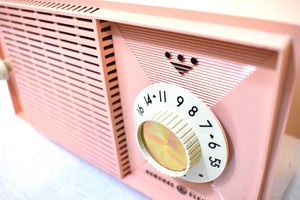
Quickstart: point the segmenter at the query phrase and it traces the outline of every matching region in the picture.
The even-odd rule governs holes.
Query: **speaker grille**
[[[274,52],[262,49],[250,47],[198,37],[145,28],[121,24],[117,24],[122,35],[126,40],[128,45],[137,59],[140,65],[144,70],[149,79],[154,83],[161,82],[176,84],[193,92],[210,107],[213,106],[253,72],[274,54]]]
[[[63,146],[104,170],[117,177],[122,177],[130,172],[119,91],[117,73],[114,58],[114,52],[109,22],[94,20],[87,15],[99,10],[95,8],[91,8],[61,4],[45,3],[33,1],[20,1],[22,4],[11,4],[0,7],[0,13],[1,33],[7,53],[12,63],[13,72],[17,86],[18,93],[26,119],[36,128]]]

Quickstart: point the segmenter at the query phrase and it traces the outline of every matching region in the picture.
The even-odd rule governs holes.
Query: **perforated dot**
[[[177,57],[179,61],[183,61],[184,59],[183,55],[179,54]]]
[[[191,59],[191,63],[195,65],[196,63],[197,65],[197,61],[198,62],[196,58],[192,57]]]
[[[170,58],[171,56],[172,55],[168,52],[165,52],[165,56],[166,58]]]

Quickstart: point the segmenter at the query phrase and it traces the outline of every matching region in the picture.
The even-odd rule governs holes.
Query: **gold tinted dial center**
[[[153,158],[155,160],[161,165],[168,169],[175,171],[184,171],[187,167],[187,156],[185,150],[183,146],[179,140],[172,131],[163,125],[157,122],[153,121],[147,121],[143,123],[141,133],[143,143],[149,153]]]

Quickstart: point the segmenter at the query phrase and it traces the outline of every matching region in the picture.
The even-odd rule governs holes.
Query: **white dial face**
[[[174,85],[162,83],[158,83],[149,86],[141,91],[137,97],[134,106],[134,112],[135,122],[137,129],[137,138],[138,144],[143,154],[152,165],[165,174],[175,177],[179,177],[185,180],[192,182],[202,183],[211,181],[217,178],[224,171],[228,158],[228,145],[224,131],[219,121],[212,111],[196,96],[185,89]],[[147,139],[157,137],[161,146],[157,143],[153,143],[156,139]],[[177,125],[181,123],[185,123],[179,130]],[[164,152],[169,152],[172,156],[161,154]],[[178,146],[182,150],[177,150],[174,144]],[[179,161],[178,167],[173,167],[178,164],[173,160]],[[177,145],[179,141],[183,145]],[[180,155],[176,155],[176,151],[178,151]],[[155,126],[153,129],[150,124]],[[167,142],[172,143],[166,145]],[[177,169],[183,169],[182,171]]]

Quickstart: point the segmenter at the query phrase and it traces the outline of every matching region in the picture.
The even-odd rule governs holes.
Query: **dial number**
[[[221,160],[220,159],[214,158],[211,156],[209,158],[210,162],[210,165],[213,167],[219,168],[221,163]]]
[[[184,101],[184,98],[182,96],[178,96],[177,99],[177,104],[178,102],[177,107],[178,107],[182,105]]]
[[[165,104],[167,100],[166,91],[163,91],[159,90],[159,98],[160,102],[165,102]]]
[[[210,121],[208,119],[207,122],[209,124],[202,125],[198,125],[201,127],[213,127]]]
[[[148,93],[146,98],[146,96],[144,96],[144,100],[145,100],[147,106],[149,106],[149,104],[152,104],[152,101],[149,94]]]
[[[216,147],[220,147],[222,146],[214,142],[209,142],[208,145],[211,149],[215,149]]]
[[[196,112],[197,114],[198,108],[195,106],[194,106],[188,111],[190,112],[188,112],[191,117],[195,116]]]
[[[140,115],[143,116],[144,111],[143,107],[141,107],[138,103],[137,107],[138,106],[137,110]]]

